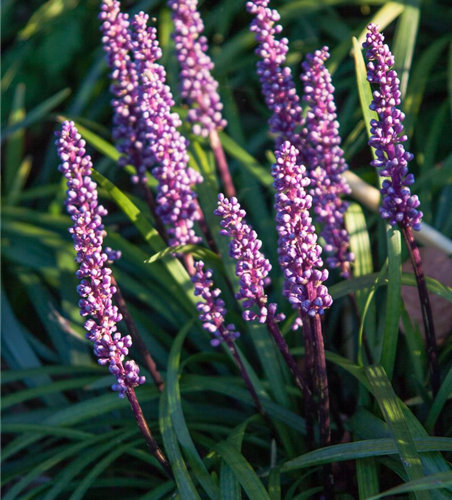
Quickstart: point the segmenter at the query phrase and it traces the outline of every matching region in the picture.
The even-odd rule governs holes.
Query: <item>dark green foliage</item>
[[[334,274],[328,283],[335,302],[324,324],[332,405],[333,444],[330,448],[307,452],[303,401],[265,329],[245,323],[227,282],[237,283],[224,239],[217,236],[219,219],[212,215],[219,184],[209,144],[192,136],[186,123],[182,131],[190,140],[191,165],[202,172],[206,183],[198,187],[199,198],[222,254],[222,260],[202,246],[182,249],[202,258],[214,269],[231,317],[243,335],[237,343],[275,430],[274,436],[256,409],[227,351],[213,349],[197,318],[191,282],[183,266],[169,254],[153,226],[152,216],[128,178],[131,168],[116,168],[118,154],[112,145],[109,83],[100,48],[98,0],[3,0],[2,141],[2,280],[3,496],[4,500],[99,499],[156,500],[169,498],[228,500],[296,500],[318,495],[322,487],[321,464],[333,462],[338,498],[376,498],[381,492],[411,498],[452,499],[452,439],[452,350],[450,338],[439,347],[443,386],[432,402],[423,340],[400,298],[399,286],[416,286],[414,276],[400,272],[407,255],[397,230],[388,232],[379,217],[354,202],[347,219],[356,258],[354,278],[345,282]],[[449,238],[452,232],[452,35],[452,7],[449,0],[393,2],[382,0],[272,0],[272,6],[281,10],[284,33],[290,40],[289,60],[298,85],[299,63],[308,52],[329,44],[332,54],[330,62],[346,156],[351,169],[368,183],[377,185],[362,115],[370,98],[357,51],[354,59],[352,36],[362,42],[363,29],[373,17],[384,29],[400,67],[407,130],[424,220]],[[107,244],[123,252],[114,272],[139,329],[167,383],[161,396],[150,380],[136,391],[148,422],[173,465],[177,486],[166,478],[141,437],[128,405],[109,390],[113,378],[95,362],[78,313],[74,255],[63,206],[65,189],[58,172],[52,132],[61,114],[76,121],[93,154],[101,200],[109,208]],[[266,123],[268,117],[255,72],[254,42],[243,0],[205,0],[201,5],[229,127],[221,136],[240,199],[263,243],[263,250],[273,263],[271,296],[291,319],[292,312],[281,296],[282,280],[277,261],[270,165],[273,153]],[[177,75],[168,9],[158,0],[123,0],[124,7],[132,12],[145,9],[156,18],[170,84],[178,100]],[[300,333],[289,331],[289,320],[281,327],[294,354],[301,362],[303,353]],[[432,279],[426,279],[432,299],[439,295],[452,303],[452,289]],[[374,361],[383,365],[369,366],[363,343],[364,331]],[[363,326],[354,315],[348,296],[354,294]],[[431,436],[438,420],[442,421],[443,435]],[[142,367],[140,352],[131,352]]]

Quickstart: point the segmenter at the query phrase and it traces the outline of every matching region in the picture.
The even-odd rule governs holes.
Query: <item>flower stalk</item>
[[[158,390],[162,392],[164,387],[164,383],[161,375],[158,370],[155,362],[140,334],[132,317],[119,287],[114,277],[112,277],[112,283],[116,290],[114,297],[115,297],[120,313],[121,313],[126,324],[129,332],[133,340],[136,344],[143,358],[146,367],[150,373]]]
[[[380,209],[381,216],[392,226],[399,225],[408,248],[418,288],[426,336],[432,391],[434,398],[438,392],[440,384],[440,375],[434,322],[419,251],[414,238],[413,230],[420,231],[423,213],[419,210],[420,202],[418,196],[411,194],[410,186],[415,182],[414,175],[409,173],[408,164],[415,156],[404,149],[403,143],[408,139],[404,132],[403,122],[406,115],[397,107],[401,105],[400,81],[394,68],[395,59],[377,26],[369,23],[366,39],[362,46],[367,50],[368,65],[367,80],[378,88],[373,94],[373,100],[369,107],[378,114],[378,119],[371,120],[371,136],[368,144],[375,149],[376,158],[370,164],[377,168],[380,176],[384,177],[381,188],[382,202]]]
[[[106,235],[102,219],[108,212],[98,201],[97,185],[92,178],[92,164],[90,156],[86,154],[85,145],[73,122],[65,121],[57,135],[56,145],[61,162],[59,169],[67,180],[67,198],[65,203],[74,225],[68,230],[72,235],[76,252],[76,262],[80,264],[76,275],[81,281],[77,289],[80,296],[79,306],[81,317],[89,317],[84,325],[86,332],[86,338],[94,343],[94,352],[101,366],[109,366],[109,370],[116,380],[112,387],[122,399],[127,396],[140,429],[150,449],[167,474],[172,477],[171,468],[151,433],[145,419],[135,393],[135,387],[144,384],[146,378],[141,376],[139,366],[132,360],[124,361],[132,344],[131,336],[122,336],[116,326],[123,318],[117,307],[113,305],[113,298],[118,291],[111,270],[106,264],[110,261],[118,258],[120,254],[102,246]]]

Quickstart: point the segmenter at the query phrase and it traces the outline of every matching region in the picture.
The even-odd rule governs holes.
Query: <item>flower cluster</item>
[[[172,246],[189,243],[196,244],[200,242],[193,229],[194,223],[200,216],[196,194],[192,189],[192,185],[202,182],[202,176],[197,172],[188,166],[187,140],[176,130],[181,124],[178,114],[171,111],[174,101],[169,87],[165,84],[166,76],[164,68],[155,62],[161,57],[161,51],[157,39],[156,29],[152,27],[147,28],[148,15],[142,12],[135,16],[132,22],[132,50],[140,80],[140,91],[139,101],[141,117],[139,140],[143,149],[147,151],[146,168],[154,167],[152,173],[159,183],[157,190],[157,212],[163,223],[169,226],[167,230]]]
[[[218,197],[218,207],[214,213],[222,218],[220,234],[231,237],[229,248],[229,255],[237,261],[236,274],[239,278],[240,290],[235,297],[239,300],[243,300],[244,311],[243,318],[249,322],[257,318],[260,323],[265,323],[269,316],[277,321],[285,319],[283,314],[276,315],[277,304],[267,304],[267,296],[263,288],[269,281],[268,274],[271,269],[271,264],[260,251],[263,242],[257,238],[257,233],[244,221],[246,214],[235,197],[228,199],[222,193]],[[258,314],[250,310],[255,304],[259,310]]]
[[[378,120],[372,119],[371,124],[371,138],[368,144],[375,148],[376,158],[371,164],[379,169],[379,175],[388,178],[383,181],[381,192],[383,200],[380,212],[383,218],[388,220],[391,225],[400,224],[401,227],[411,227],[415,230],[419,230],[421,226],[422,212],[418,210],[420,202],[416,195],[412,195],[409,186],[414,183],[414,176],[408,172],[408,162],[413,159],[413,155],[405,150],[402,143],[407,140],[407,136],[403,134],[403,122],[405,115],[397,108],[401,103],[400,82],[395,71],[391,68],[394,64],[394,58],[390,51],[388,45],[384,44],[384,37],[379,31],[377,26],[369,23],[367,36],[363,46],[367,51],[368,65],[367,79],[370,83],[378,86],[378,90],[373,92],[373,100],[369,108],[378,114]]]
[[[233,324],[224,325],[226,310],[224,301],[219,298],[221,291],[218,289],[211,290],[213,283],[212,276],[213,274],[211,269],[204,271],[204,262],[200,261],[195,263],[195,273],[191,279],[194,284],[195,290],[194,292],[195,296],[201,296],[203,300],[197,303],[197,308],[200,313],[199,319],[203,322],[203,327],[212,334],[215,338],[210,341],[213,346],[218,346],[223,341],[229,342],[233,341],[241,335],[237,332]]]
[[[353,259],[353,255],[349,251],[349,237],[345,228],[344,217],[348,204],[342,200],[339,196],[350,193],[350,189],[342,174],[347,168],[340,145],[341,141],[334,99],[334,89],[329,71],[325,66],[325,62],[329,57],[328,47],[324,47],[308,55],[302,66],[304,71],[301,78],[304,83],[305,94],[303,99],[311,106],[306,115],[303,133],[305,140],[304,158],[311,181],[310,190],[313,200],[313,206],[317,221],[323,225],[322,235],[326,243],[324,250],[332,254],[327,259],[327,264],[332,268],[340,267],[342,277],[350,277],[350,263]]]
[[[119,151],[123,155],[118,162],[122,166],[133,164],[137,170],[137,174],[132,177],[133,183],[146,182],[146,168],[142,160],[143,151],[137,137],[139,128],[140,118],[139,107],[137,103],[139,82],[136,66],[130,55],[131,43],[130,24],[128,14],[122,13],[120,9],[120,2],[116,0],[103,0],[99,17],[102,22],[101,26],[103,47],[106,54],[106,61],[111,70],[110,77],[112,82],[110,88],[111,92],[114,97],[112,101],[113,112],[113,137]]]
[[[310,184],[310,180],[306,175],[306,168],[297,164],[298,150],[287,141],[276,152],[276,161],[272,169],[272,174],[276,191],[275,202],[277,231],[279,235],[278,246],[279,261],[284,273],[285,281],[284,295],[292,304],[294,308],[301,308],[302,312],[312,317],[323,312],[333,303],[327,287],[322,284],[328,277],[328,270],[322,270],[321,248],[317,243],[315,228],[309,215],[312,199],[305,189]]]
[[[86,155],[85,143],[72,122],[67,121],[63,123],[61,132],[56,133],[58,137],[56,144],[62,162],[58,169],[67,179],[67,194],[66,207],[75,225],[69,230],[72,235],[77,256],[76,261],[81,265],[75,276],[81,280],[77,290],[82,299],[79,301],[80,313],[83,317],[91,317],[85,323],[86,337],[94,343],[94,352],[99,359],[99,365],[109,365],[110,372],[115,376],[117,381],[112,387],[122,398],[129,389],[144,383],[145,378],[139,375],[139,366],[132,360],[124,362],[133,341],[130,336],[121,337],[116,325],[123,318],[111,301],[116,290],[112,285],[111,270],[105,264],[111,258],[118,258],[116,254],[109,249],[108,255],[103,249],[103,241],[106,233],[101,218],[107,214],[106,208],[98,204],[97,184],[91,178],[92,163],[90,156]]]
[[[296,90],[290,68],[283,66],[286,60],[286,55],[288,51],[288,41],[286,37],[277,41],[276,37],[282,30],[282,25],[276,24],[280,19],[280,15],[276,10],[268,8],[269,0],[253,0],[246,3],[248,12],[255,16],[249,29],[255,33],[256,39],[259,44],[256,53],[261,59],[257,65],[257,72],[261,82],[263,94],[267,105],[272,114],[269,123],[271,132],[277,134],[276,145],[277,149],[287,139],[301,150],[302,146],[301,138],[296,128],[302,124],[302,110]]]
[[[208,136],[211,131],[225,128],[227,123],[222,114],[222,104],[217,90],[218,83],[211,74],[214,65],[207,53],[208,49],[207,39],[202,34],[204,30],[203,22],[197,9],[198,0],[169,0],[168,4],[171,9],[175,30],[173,35],[177,57],[181,68],[180,77],[182,98],[192,107],[188,114],[188,120],[194,124],[193,131],[196,135]]]

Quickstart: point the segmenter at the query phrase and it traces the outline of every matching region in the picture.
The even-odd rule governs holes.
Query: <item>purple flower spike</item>
[[[342,276],[346,278],[350,276],[350,263],[353,259],[353,254],[349,252],[349,237],[345,228],[344,215],[348,207],[348,203],[341,200],[340,195],[350,194],[350,188],[342,174],[347,168],[340,145],[339,124],[337,120],[336,107],[334,101],[334,88],[331,82],[331,76],[325,65],[325,61],[330,57],[327,46],[307,56],[307,60],[302,65],[304,72],[301,78],[304,83],[305,92],[304,99],[309,105],[310,109],[307,113],[303,133],[306,145],[304,154],[309,176],[311,180],[310,193],[313,199],[313,205],[317,221],[323,225],[322,235],[326,243],[324,250],[332,254],[326,261],[330,268],[340,267]]]
[[[407,140],[407,136],[403,134],[403,122],[405,115],[397,108],[401,103],[400,82],[395,71],[391,68],[394,64],[394,58],[390,51],[388,45],[384,44],[384,37],[379,31],[377,25],[369,24],[366,40],[363,44],[363,48],[367,49],[368,64],[367,81],[378,86],[378,90],[373,92],[373,100],[369,108],[378,114],[379,120],[371,120],[371,138],[368,144],[375,148],[376,159],[370,164],[379,169],[379,175],[388,178],[383,181],[381,191],[383,200],[380,209],[382,218],[388,220],[392,226],[398,224],[402,227],[411,227],[415,230],[420,230],[423,213],[417,209],[421,203],[416,195],[412,195],[409,186],[414,183],[414,176],[408,172],[408,162],[412,160],[414,156],[405,150],[402,144]]]
[[[120,2],[116,0],[103,0],[99,17],[102,22],[101,29],[103,35],[102,42],[106,56],[107,63],[110,69],[111,86],[110,91],[114,97],[112,101],[113,113],[113,136],[119,152],[123,154],[119,161],[120,166],[131,164],[137,168],[137,174],[131,178],[134,183],[146,182],[146,167],[143,163],[142,157],[143,153],[137,138],[140,115],[139,107],[137,103],[139,82],[135,63],[130,57],[131,43],[129,15],[120,11]]]
[[[276,161],[272,169],[272,174],[276,191],[275,202],[277,230],[279,235],[278,247],[279,261],[285,275],[285,285],[284,294],[294,308],[300,308],[306,314],[313,317],[317,314],[321,314],[333,303],[327,287],[322,284],[328,277],[328,270],[322,270],[321,248],[317,243],[317,236],[309,214],[312,202],[311,196],[307,193],[305,188],[309,186],[311,181],[306,175],[306,168],[297,164],[298,151],[287,140],[276,153]]]
[[[281,33],[283,27],[277,23],[280,19],[279,13],[275,10],[268,8],[269,0],[255,0],[247,2],[246,7],[249,13],[255,16],[249,29],[255,33],[256,39],[259,45],[255,52],[261,59],[257,64],[257,71],[262,87],[262,91],[267,105],[272,114],[269,123],[271,132],[277,134],[276,145],[277,149],[287,139],[301,150],[302,146],[301,138],[295,129],[302,124],[302,110],[296,90],[290,68],[283,66],[286,61],[286,55],[288,51],[288,38],[275,39],[277,35]]]
[[[94,342],[94,351],[101,366],[109,365],[109,370],[116,378],[116,382],[112,387],[122,399],[129,388],[133,388],[145,382],[145,378],[139,375],[139,366],[133,361],[123,362],[132,344],[131,336],[122,337],[116,326],[122,317],[117,308],[111,303],[116,290],[111,283],[112,270],[106,267],[106,262],[114,255],[110,248],[108,256],[103,247],[103,240],[106,234],[101,219],[107,214],[106,208],[98,204],[97,184],[91,178],[92,163],[90,156],[86,154],[85,145],[73,122],[64,121],[61,132],[57,132],[57,149],[62,162],[59,169],[67,179],[67,199],[65,203],[74,225],[69,231],[72,235],[77,256],[76,261],[81,265],[75,275],[82,281],[76,289],[81,297],[79,302],[80,314],[84,317],[89,317],[84,326],[87,331],[86,338]]]
[[[180,76],[182,98],[192,107],[188,114],[188,120],[194,124],[193,129],[194,134],[207,137],[211,131],[224,129],[227,123],[222,114],[223,107],[217,89],[219,84],[211,75],[214,65],[211,59],[207,54],[208,44],[206,37],[202,36],[204,25],[197,8],[198,0],[169,0],[168,4],[171,9],[175,28],[173,35],[177,57],[181,68]]]
[[[190,187],[203,181],[202,176],[197,172],[188,166],[187,140],[176,130],[181,124],[178,114],[171,111],[174,101],[169,87],[165,84],[166,76],[164,68],[155,62],[161,57],[161,50],[158,44],[156,31],[154,27],[147,28],[148,15],[143,12],[135,16],[132,25],[134,29],[132,35],[132,50],[141,82],[139,99],[141,116],[140,131],[138,136],[139,142],[146,154],[145,163],[146,168],[154,167],[152,173],[159,183],[157,190],[157,212],[163,223],[168,226],[169,243],[173,246],[183,244],[198,244],[201,240],[193,230],[194,222],[200,218],[196,194]]]
[[[269,282],[268,274],[271,269],[271,264],[260,251],[263,242],[257,238],[257,234],[244,220],[246,213],[241,207],[236,198],[227,199],[222,193],[218,197],[218,207],[215,214],[223,218],[221,222],[221,234],[231,237],[229,248],[229,255],[237,261],[236,274],[239,278],[240,290],[236,295],[237,300],[243,300],[244,311],[243,318],[248,321],[256,319],[261,323],[266,323],[269,315],[276,321],[281,321],[285,318],[283,314],[276,314],[277,304],[267,304],[268,299],[263,287]],[[258,314],[250,310],[255,304],[259,310]]]
[[[218,289],[211,290],[213,283],[212,277],[214,273],[209,269],[204,272],[204,262],[200,261],[195,263],[195,268],[196,272],[191,279],[195,287],[194,296],[201,296],[204,300],[197,303],[197,308],[200,314],[199,317],[203,323],[203,327],[212,334],[215,338],[211,340],[211,344],[215,347],[225,341],[230,343],[241,335],[237,332],[233,324],[224,325],[226,310],[224,301],[219,298],[221,291]]]

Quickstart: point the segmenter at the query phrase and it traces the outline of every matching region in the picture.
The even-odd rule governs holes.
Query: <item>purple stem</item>
[[[229,169],[225,154],[218,134],[217,130],[212,130],[209,137],[211,146],[215,157],[219,174],[223,184],[224,191],[229,199],[236,196],[236,191]]]
[[[149,187],[143,183],[142,187],[144,196],[151,213],[153,215],[155,222],[157,231],[166,244],[168,244],[168,239],[165,227],[160,217],[157,213],[157,209],[153,194]]]
[[[111,276],[112,285],[116,288],[115,298],[119,309],[127,326],[129,332],[141,353],[145,364],[153,379],[156,386],[161,393],[164,387],[164,383],[160,373],[157,368],[156,364],[152,357],[135,324],[119,287],[114,277]]]
[[[269,426],[274,433],[274,428],[273,424],[264,409],[261,402],[259,397],[255,389],[244,364],[235,346],[234,342],[229,337],[223,326],[221,326],[220,330],[233,357],[236,364],[240,371],[241,375],[252,398],[254,402],[256,407],[263,417]]]
[[[303,314],[303,328],[307,330],[307,335],[312,339],[314,355],[315,377],[316,394],[318,398],[318,410],[320,429],[320,439],[321,447],[328,447],[331,443],[330,420],[328,382],[325,357],[321,323],[320,316],[317,314],[313,317]],[[334,500],[334,481],[331,464],[325,464],[323,467],[323,477],[325,498]]]
[[[169,477],[174,480],[174,476],[170,464],[158,445],[149,428],[145,419],[140,405],[137,399],[136,394],[133,388],[127,388],[127,396],[138,425],[144,437],[147,444],[151,450],[152,453]]]
[[[304,360],[305,362],[305,376],[310,392],[305,391],[306,418],[307,436],[307,440],[308,448],[311,450],[315,448],[315,444],[314,423],[317,419],[317,412],[315,402],[313,396],[315,392],[314,381],[315,374],[314,363],[314,358],[313,341],[310,329],[304,327],[304,324],[302,329],[304,338],[305,354]],[[301,309],[300,311],[300,317],[302,317]]]
[[[304,379],[300,369],[291,354],[288,346],[277,324],[270,316],[266,323],[267,327],[269,331],[273,337],[279,349],[295,380],[297,386],[304,396],[307,394],[311,396],[311,391]]]
[[[436,338],[432,311],[421,260],[419,249],[414,238],[413,232],[411,227],[402,227],[401,229],[407,245],[416,279],[417,283],[424,325],[431,378],[431,382],[433,398],[435,398],[440,388],[440,373]]]

